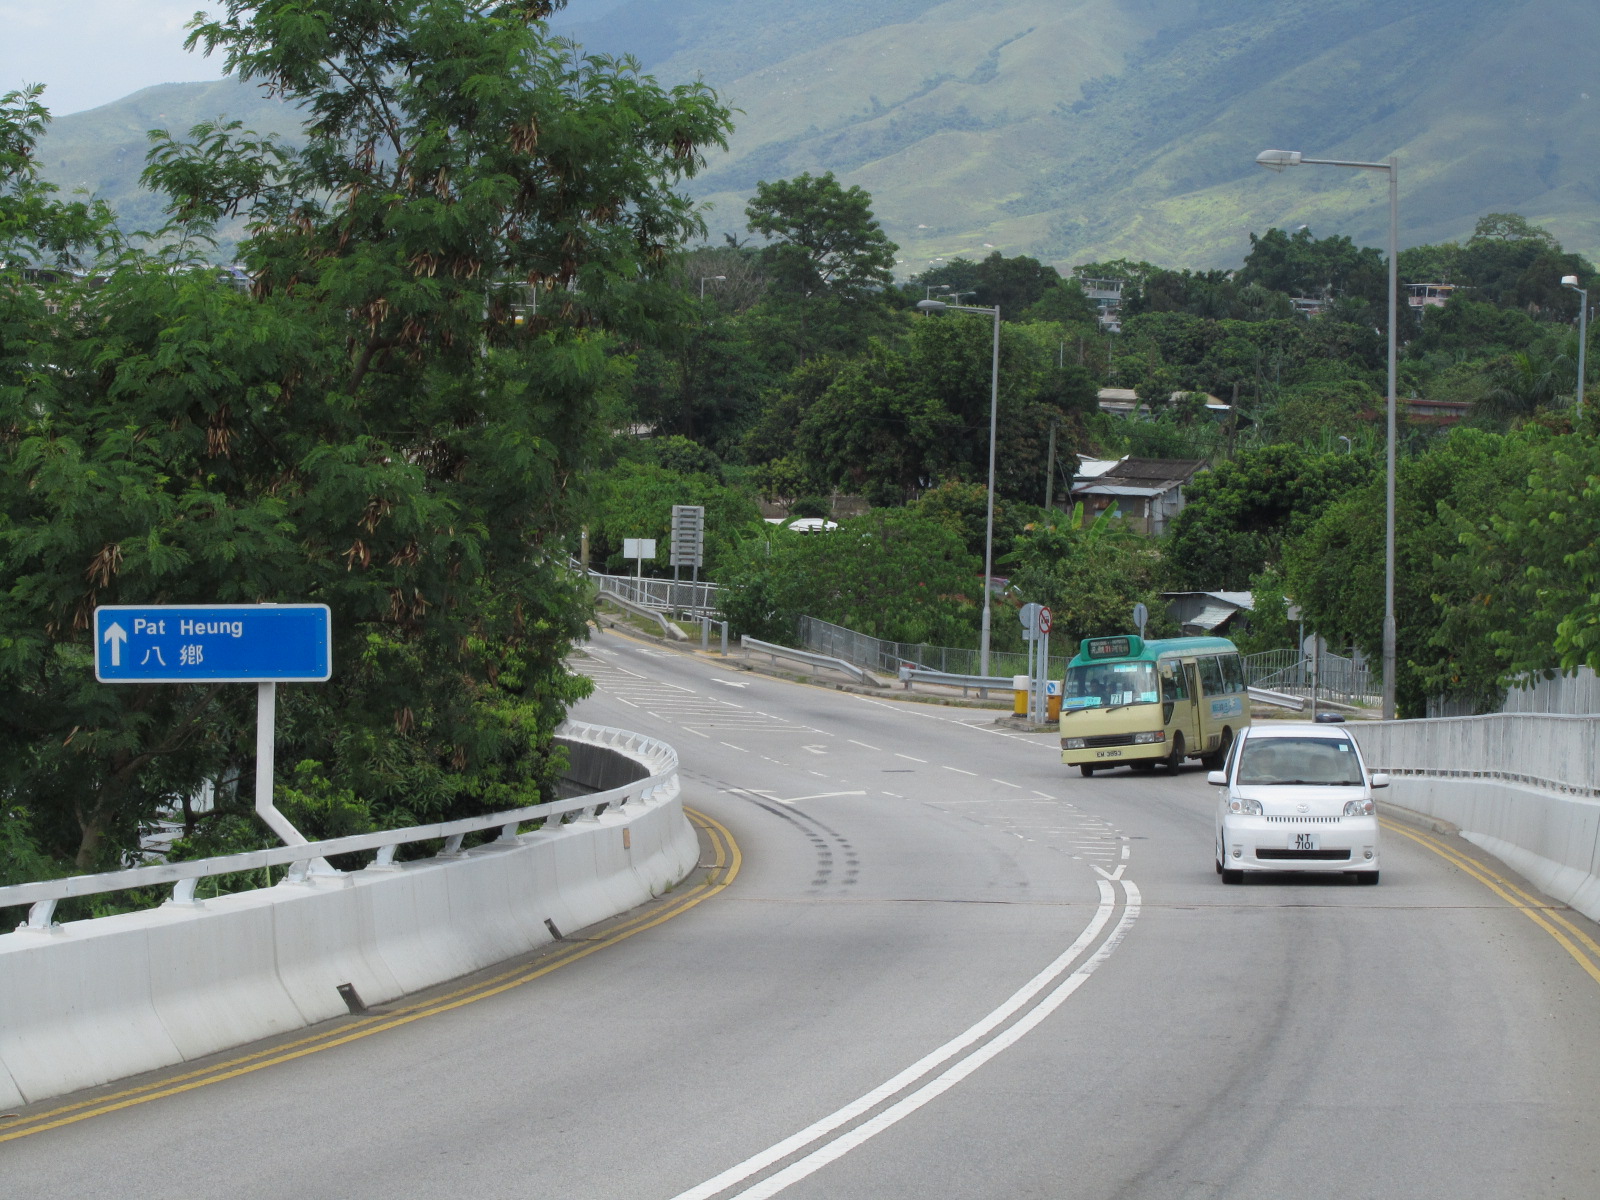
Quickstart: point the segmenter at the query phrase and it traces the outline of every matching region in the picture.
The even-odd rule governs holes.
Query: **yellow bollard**
[[[1026,675],[1013,675],[1014,699],[1014,715],[1026,716],[1029,710],[1030,678]]]

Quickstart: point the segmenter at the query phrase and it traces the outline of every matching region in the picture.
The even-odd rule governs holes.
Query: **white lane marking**
[[[1125,864],[1117,867],[1114,873],[1108,873],[1097,865],[1093,866],[1093,869],[1107,880],[1115,882],[1120,880],[1126,868]]]
[[[1131,849],[1130,845],[1124,844],[1121,848],[1121,858],[1125,861],[1129,858]]]
[[[746,688],[750,684],[746,681],[731,681],[715,677],[711,677],[709,681],[726,686],[737,688]]]
[[[882,794],[895,798],[905,798],[903,795],[886,791]]]
[[[1019,790],[1023,790],[1020,784],[1019,785],[995,778],[991,778],[990,781],[998,785]]]
[[[684,731],[703,738],[710,740],[710,735],[687,726],[680,726]]]
[[[863,790],[855,791],[830,792],[792,798],[780,802],[787,804],[793,804],[805,801],[841,797],[866,796],[867,792]]]
[[[1098,881],[1101,900],[1093,918],[1069,948],[987,1016],[883,1084],[799,1132],[677,1196],[672,1200],[707,1200],[855,1120],[989,1035],[1053,983],[1099,936],[1115,909],[1115,890],[1109,883]],[[1127,912],[1106,944],[1017,1024],[878,1117],[830,1143],[738,1196],[769,1196],[817,1170],[933,1099],[1031,1029],[1078,988],[1120,942],[1130,920]],[[1130,913],[1137,893],[1131,884],[1124,884],[1130,894]]]
[[[848,739],[853,744],[870,750],[882,752],[880,748],[852,739]]]
[[[976,773],[944,765],[942,769],[972,777],[976,777]]]
[[[821,745],[805,745],[800,748],[816,755],[826,755],[828,752],[828,747]]]
[[[743,753],[750,753],[748,749],[724,741],[719,742],[726,747],[731,748]]]
[[[895,757],[924,764],[928,761],[901,753],[896,752]]]
[[[613,698],[631,707],[638,708],[641,706],[633,703],[618,695],[613,694]]]

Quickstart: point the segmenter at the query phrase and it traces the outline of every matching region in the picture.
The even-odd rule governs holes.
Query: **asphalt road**
[[[1197,765],[1178,776],[1080,775],[1059,765],[1054,738],[998,728],[993,713],[877,699],[774,680],[605,634],[583,665],[599,686],[575,716],[659,736],[679,747],[687,804],[731,833],[741,855],[730,885],[695,908],[515,987],[375,1035],[0,1145],[0,1196],[227,1196],[628,1198],[1157,1197],[1591,1198],[1600,1194],[1600,950],[1600,931],[1571,913],[1538,911],[1490,878],[1464,842],[1403,825],[1387,832],[1379,888],[1281,878],[1225,889],[1212,869],[1212,790]]]

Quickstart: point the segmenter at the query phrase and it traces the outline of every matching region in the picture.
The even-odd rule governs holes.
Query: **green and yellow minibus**
[[[1089,776],[1099,769],[1125,764],[1136,770],[1153,770],[1158,763],[1175,773],[1186,758],[1197,757],[1209,766],[1221,766],[1237,732],[1250,724],[1250,707],[1242,659],[1233,643],[1223,638],[1206,637],[1148,640],[1128,635],[1085,639],[1066,669],[1060,717],[1062,761]]]

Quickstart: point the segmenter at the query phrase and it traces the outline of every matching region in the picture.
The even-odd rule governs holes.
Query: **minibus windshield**
[[[1068,667],[1062,709],[1110,708],[1145,703],[1156,703],[1161,698],[1155,665],[1149,662],[1103,662]]]

